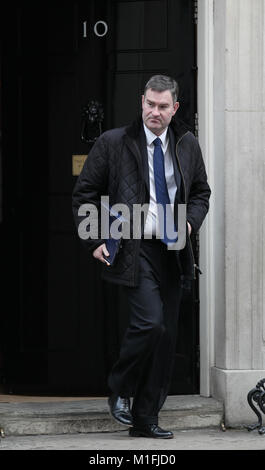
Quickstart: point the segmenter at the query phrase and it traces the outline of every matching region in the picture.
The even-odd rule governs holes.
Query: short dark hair
[[[150,89],[160,92],[168,90],[170,91],[172,96],[173,102],[174,103],[177,101],[179,92],[179,87],[177,82],[172,78],[168,76],[164,75],[153,75],[148,81],[145,86],[144,90],[144,94],[145,96],[147,90]]]

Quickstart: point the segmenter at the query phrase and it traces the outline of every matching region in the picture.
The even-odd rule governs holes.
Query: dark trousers
[[[178,318],[181,295],[180,281],[175,251],[170,251],[161,241],[153,240],[141,240],[140,257],[140,268],[139,283],[137,287],[123,287],[127,298],[129,311],[129,324],[121,346],[120,355],[109,376],[109,386],[112,391],[123,397],[133,397],[132,413],[134,425],[148,424],[158,424],[158,414],[168,394],[174,361]]]

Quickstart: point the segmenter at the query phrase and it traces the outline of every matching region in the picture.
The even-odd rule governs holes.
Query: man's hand
[[[106,244],[104,243],[101,245],[93,251],[93,256],[100,261],[107,264],[109,267],[110,265],[111,264],[107,262],[103,256],[103,253],[105,256],[109,256],[109,253],[106,247]]]
[[[187,222],[188,226],[188,230],[190,236],[192,229],[192,228],[189,222]]]

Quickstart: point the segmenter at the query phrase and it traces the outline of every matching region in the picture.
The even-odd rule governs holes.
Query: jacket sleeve
[[[81,241],[90,252],[94,251],[94,250],[105,241],[100,238],[100,201],[101,195],[106,194],[107,183],[108,179],[108,152],[106,142],[104,142],[104,133],[98,139],[90,151],[75,185],[72,195],[72,205],[74,220]],[[93,234],[91,224],[86,222],[93,212],[94,223],[97,224],[97,235]],[[88,210],[89,206],[83,206],[88,204],[92,205],[94,209],[92,213]],[[85,226],[87,229],[83,230]]]
[[[194,232],[197,232],[202,224],[205,217],[209,209],[209,200],[211,193],[211,191],[207,181],[207,176],[204,162],[202,156],[201,150],[197,139],[194,139],[194,147],[193,151],[195,156],[195,164],[194,171],[189,194],[188,198],[187,211],[187,220],[190,224]]]

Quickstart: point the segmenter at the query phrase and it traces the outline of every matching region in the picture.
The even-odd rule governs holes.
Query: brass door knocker
[[[86,104],[82,109],[81,135],[81,141],[85,143],[94,143],[102,132],[102,123],[104,119],[104,112],[102,104],[95,100],[92,100]]]

